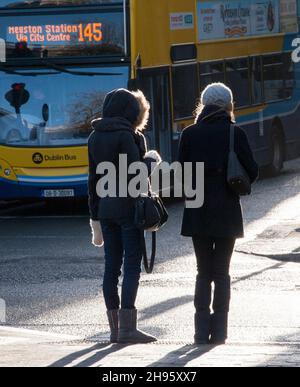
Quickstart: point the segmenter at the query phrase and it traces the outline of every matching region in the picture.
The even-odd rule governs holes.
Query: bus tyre
[[[274,129],[272,133],[271,140],[271,163],[268,168],[267,170],[268,174],[272,176],[276,176],[280,174],[284,164],[284,151],[283,138],[281,133],[278,129]]]

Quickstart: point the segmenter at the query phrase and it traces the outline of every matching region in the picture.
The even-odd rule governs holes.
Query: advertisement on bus
[[[240,1],[235,0],[231,1],[218,1],[202,2],[198,1],[197,9],[198,17],[198,37],[199,41],[257,36],[270,35],[297,31],[297,21],[296,14],[297,4],[295,0],[286,0],[282,1],[274,0],[266,0],[260,1],[254,0]]]

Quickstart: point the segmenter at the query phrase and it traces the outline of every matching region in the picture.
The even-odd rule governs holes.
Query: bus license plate
[[[70,197],[74,197],[75,195],[75,194],[74,190],[70,189],[71,190],[46,190],[43,192],[43,196],[46,198],[56,198],[65,197],[63,198]]]

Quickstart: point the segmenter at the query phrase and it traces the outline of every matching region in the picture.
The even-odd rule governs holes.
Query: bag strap
[[[147,251],[145,236],[144,231],[141,231],[141,243],[143,259],[145,270],[147,274],[151,274],[153,271],[155,262],[156,254],[156,242],[157,240],[156,235],[157,237],[156,232],[152,232],[152,249],[151,253],[150,264],[149,261]]]
[[[231,152],[235,152],[234,146],[235,144],[235,126],[236,125],[232,124],[230,126],[230,150]]]

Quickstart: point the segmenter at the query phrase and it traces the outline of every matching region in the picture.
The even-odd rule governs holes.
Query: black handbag
[[[145,194],[136,199],[135,208],[135,225],[139,228],[145,231],[155,232],[165,225],[168,219],[168,213],[162,201],[159,196],[153,193],[148,193],[150,194]]]
[[[241,163],[234,149],[235,133],[235,126],[231,124],[230,131],[230,149],[228,163],[227,180],[230,187],[237,195],[241,196],[250,195],[251,193],[251,182],[249,176],[247,172]]]
[[[143,258],[145,270],[149,274],[153,272],[156,254],[156,235],[157,231],[165,225],[168,220],[168,213],[162,201],[159,196],[151,192],[147,195],[142,195],[136,199],[135,206],[135,225],[140,229],[141,233],[141,242],[143,253]],[[145,237],[145,232],[152,232],[152,249],[150,263],[150,265],[148,261],[148,257],[146,244]]]

